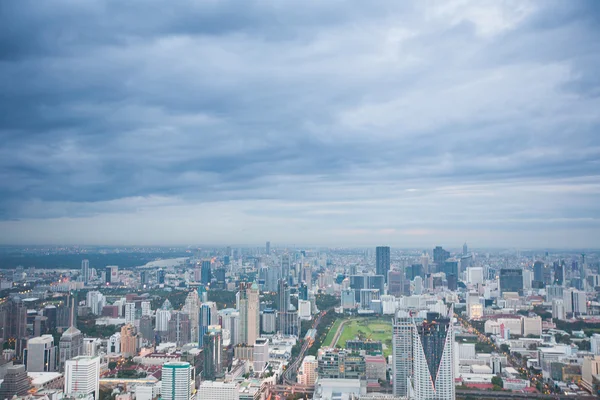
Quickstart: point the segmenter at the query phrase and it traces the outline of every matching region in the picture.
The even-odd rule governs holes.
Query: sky
[[[600,1],[584,1],[298,1],[47,1],[0,1],[0,244],[104,244],[108,245],[247,244],[355,246],[457,246],[467,241],[471,247],[566,248],[600,247]]]

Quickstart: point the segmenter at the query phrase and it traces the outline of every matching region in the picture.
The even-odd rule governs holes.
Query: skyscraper
[[[203,344],[204,336],[208,331],[209,326],[218,324],[218,314],[217,307],[215,302],[206,302],[201,305],[200,309],[198,333],[199,348],[202,348]]]
[[[71,314],[70,327],[63,333],[59,342],[59,358],[61,366],[64,366],[66,361],[82,354],[83,352],[83,334],[75,326],[74,307],[72,307]],[[73,303],[74,299],[72,299]]]
[[[126,302],[125,305],[125,323],[128,324],[133,324],[135,323],[136,311],[136,304],[133,302]]]
[[[433,250],[433,260],[439,269],[449,257],[450,259],[450,253],[442,248],[441,246],[436,246]]]
[[[455,374],[454,355],[454,334],[451,320],[453,313],[453,307],[451,306],[447,315],[443,316],[438,313],[428,313],[427,319],[421,325],[415,325],[413,337],[414,369],[413,387],[416,400],[427,400],[431,399],[442,400],[453,400],[455,396],[455,387],[454,378]]]
[[[239,325],[240,331],[240,344],[253,345],[259,336],[260,325],[259,302],[259,294],[258,285],[255,283],[241,283],[239,295],[239,307],[240,321]]]
[[[542,287],[543,287],[544,275],[545,264],[541,261],[536,261],[534,264],[533,268],[534,274],[534,282],[533,286],[537,288]]]
[[[387,283],[387,278],[390,267],[390,247],[384,246],[376,247],[376,274],[384,276]]]
[[[186,362],[168,362],[162,365],[162,373],[161,396],[163,400],[189,400],[191,393],[192,369],[190,364]]]
[[[82,259],[81,270],[81,274],[82,280],[86,286],[88,284],[90,276],[89,261],[90,260],[85,259],[83,261]]]
[[[463,256],[467,256],[468,254],[468,247],[466,241],[463,245],[463,250],[462,254]]]
[[[43,335],[43,336],[32,338],[27,341],[27,347],[23,358],[28,372],[52,372],[56,371],[57,348],[54,344],[53,335]]]
[[[26,396],[30,387],[30,382],[24,365],[14,365],[8,367],[3,381],[0,385],[0,399],[11,399],[15,396]]]
[[[266,244],[266,254],[269,255],[271,250],[270,247],[270,241],[267,241]]]
[[[203,372],[202,376],[204,380],[214,380],[222,374],[222,333],[221,326],[217,325],[212,325],[208,327],[203,339],[203,355],[204,359]]]
[[[78,356],[72,359],[67,360],[65,368],[65,383],[64,390],[65,394],[76,398],[81,397],[86,398],[91,395],[95,399],[99,399],[100,362],[100,357],[82,356]]]
[[[189,315],[191,330],[190,334],[194,341],[199,337],[199,316],[201,304],[199,296],[196,290],[192,290],[187,296],[183,307],[183,311]]]
[[[523,270],[519,268],[504,268],[500,270],[500,289],[501,293],[509,292],[513,292],[522,293],[523,289]]]
[[[132,324],[125,324],[121,329],[121,352],[124,357],[132,357],[137,355],[139,339],[139,335],[134,325]]]
[[[392,341],[393,350],[392,357],[392,367],[393,395],[398,396],[407,397],[409,392],[408,387],[408,380],[413,374],[413,338],[414,324],[410,315],[405,311],[399,310],[394,321]]]
[[[211,261],[209,260],[204,260],[202,261],[201,272],[201,280],[202,284],[206,285],[210,283],[212,278],[211,269]]]

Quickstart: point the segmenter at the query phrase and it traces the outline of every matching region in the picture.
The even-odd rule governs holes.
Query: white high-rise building
[[[97,291],[91,291],[87,293],[86,300],[86,304],[91,310],[92,314],[99,315],[101,314],[102,310],[106,303],[105,298],[103,294]]]
[[[203,381],[199,387],[196,397],[197,399],[208,400],[239,400],[239,385],[235,382],[229,382],[211,381]]]
[[[595,355],[600,355],[600,334],[594,333],[596,334],[593,334],[590,340],[591,344],[591,348],[590,351]]]
[[[27,343],[27,347],[24,352],[24,359],[27,371],[28,372],[52,372],[56,371],[56,360],[57,348],[54,344],[53,336],[48,334],[33,338],[28,339]]]
[[[126,302],[125,305],[125,324],[132,324],[132,326],[135,322],[136,310],[135,303],[131,302]]]
[[[185,362],[168,362],[162,365],[162,373],[161,396],[163,400],[190,400],[192,380],[192,369],[189,363]],[[199,398],[204,398],[200,396]]]
[[[414,323],[407,311],[399,310],[396,315],[393,326],[393,334],[392,338],[393,342],[392,365],[393,392],[395,396],[408,396],[409,392],[409,385],[408,378],[412,376],[413,366],[413,337]]]
[[[566,313],[564,303],[565,302],[561,299],[554,299],[552,302],[552,317],[553,319],[564,320],[566,319]]]
[[[99,399],[100,357],[78,356],[65,362],[65,380],[64,391],[65,395],[77,398],[92,399]]]
[[[166,309],[161,308],[156,311],[156,323],[155,330],[158,332],[163,332],[163,333],[168,331],[168,327],[169,321],[171,318],[171,311]]]
[[[240,316],[240,343],[245,344],[253,344],[259,336],[260,325],[259,302],[259,294],[258,285],[255,283],[247,283],[240,288],[239,310]]]
[[[423,278],[420,276],[416,276],[414,279],[414,290],[413,294],[416,295],[421,295],[423,292]]]
[[[482,284],[483,282],[483,268],[481,267],[469,267],[471,268],[467,268],[467,282],[473,285]]]
[[[452,305],[445,316],[438,313],[428,313],[427,319],[421,324],[414,326],[413,343],[414,364],[413,391],[415,400],[455,400],[455,377],[454,332],[452,323],[453,309]]]
[[[256,340],[253,349],[253,363],[254,371],[259,372],[264,370],[268,362],[269,358],[269,339],[260,338]]]
[[[149,301],[142,301],[141,304],[141,315],[144,316],[150,316],[152,315],[151,302]]]
[[[311,302],[307,300],[298,300],[298,315],[300,319],[306,320],[310,320],[312,317],[311,312],[312,308],[311,306]]]
[[[197,290],[193,290],[187,296],[183,307],[183,311],[187,313],[190,317],[191,335],[192,340],[196,341],[199,336],[199,318],[201,303]]]

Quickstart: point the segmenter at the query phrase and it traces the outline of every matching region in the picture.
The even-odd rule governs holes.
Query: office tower
[[[22,342],[27,336],[27,306],[18,297],[13,299],[9,300],[7,320],[7,329],[5,328],[6,332],[4,332],[5,337],[10,340],[12,339],[17,343],[16,350],[18,355],[21,355],[23,350]]]
[[[83,334],[74,325],[75,321],[74,312],[74,306],[72,310],[70,327],[63,333],[59,342],[59,355],[60,365],[64,366],[66,361],[82,354],[83,352]],[[73,303],[74,299],[72,299]]]
[[[253,349],[253,363],[254,371],[259,372],[265,369],[269,359],[269,339],[260,338],[256,340]]]
[[[424,275],[423,268],[421,264],[413,264],[410,266],[406,267],[405,272],[406,279],[410,281],[414,280],[417,276],[419,276],[423,277]]]
[[[165,334],[168,330],[168,325],[169,321],[171,318],[171,311],[167,309],[161,308],[156,311],[156,329],[155,327],[156,332],[160,335]]]
[[[414,324],[412,319],[408,312],[399,309],[394,320],[392,336],[392,366],[393,394],[396,396],[407,397],[409,392],[408,387],[408,379],[412,376],[413,366],[413,336]]]
[[[33,323],[34,332],[33,337],[41,336],[49,332],[49,331],[47,327],[47,317],[39,315],[37,316],[36,316]]]
[[[131,302],[127,302],[126,304],[125,302],[125,323],[128,324],[134,324],[135,322],[136,312],[135,303]]]
[[[535,288],[539,288],[543,287],[545,266],[543,262],[541,261],[537,261],[534,263],[533,270],[534,271],[533,286]]]
[[[240,288],[239,312],[240,316],[240,321],[239,325],[240,329],[240,344],[253,345],[256,340],[259,336],[260,321],[259,294],[258,285],[255,283],[241,283]]]
[[[99,399],[100,362],[100,357],[79,356],[66,361],[65,372],[65,384],[64,389],[65,395],[76,398],[80,397],[87,398],[91,396],[95,399]]]
[[[317,371],[318,363],[316,357],[308,355],[304,357],[303,361],[299,369],[297,379],[300,385],[310,386],[314,386],[317,376]]]
[[[586,293],[582,291],[571,289],[567,289],[563,291],[563,297],[565,312],[568,314],[573,313],[573,316],[577,317],[578,316],[587,314]]]
[[[365,288],[366,288],[366,276],[362,275],[351,275],[350,278],[350,288],[354,290],[355,292],[355,302],[360,302],[360,291]]]
[[[152,321],[152,317],[148,315],[143,315],[140,319],[140,324],[139,322],[140,329],[140,333],[143,338],[150,343],[154,343],[154,329]]]
[[[0,399],[11,399],[15,396],[23,396],[27,395],[31,385],[24,365],[15,365],[7,367],[5,378],[0,385]]]
[[[270,246],[270,241],[267,241],[266,244],[266,254],[269,255],[271,251]]]
[[[450,253],[442,248],[441,246],[436,246],[433,250],[433,260],[436,265],[438,269],[442,266],[449,257],[450,259]]]
[[[203,260],[201,266],[201,283],[205,285],[207,285],[211,282],[212,278],[211,269],[211,260]]]
[[[196,265],[195,269],[194,267],[193,277],[193,281],[196,282],[201,282],[201,265]]]
[[[106,304],[106,300],[103,294],[97,291],[89,291],[86,296],[86,304],[94,315],[101,315],[102,309]]]
[[[290,300],[290,292],[289,288],[286,283],[286,282],[283,278],[279,280],[278,297],[277,305],[278,307],[278,318],[279,324],[278,331],[283,335],[287,333],[289,329],[286,325],[288,318],[287,314],[290,308],[291,301]]]
[[[421,257],[421,264],[423,268],[423,273],[426,274],[430,273],[429,268],[429,255],[424,252]]]
[[[233,308],[229,308],[227,309],[222,309],[217,312],[221,321],[221,326],[224,331],[228,331],[230,334],[230,343],[235,346],[239,340],[239,311]],[[273,325],[275,324],[273,321]]]
[[[101,340],[97,338],[84,338],[83,354],[81,355],[88,356],[94,356],[98,355],[98,352],[101,344]]]
[[[191,329],[191,337],[195,341],[199,334],[199,316],[201,304],[199,296],[196,290],[192,290],[187,296],[183,307],[183,311],[187,313],[189,317]]]
[[[162,268],[157,271],[157,283],[160,284],[165,284],[166,273]]]
[[[81,269],[81,276],[82,280],[84,283],[84,285],[87,285],[89,281],[90,277],[90,275],[89,260],[86,259],[82,260]]]
[[[352,309],[356,307],[355,293],[355,289],[344,289],[341,293],[341,304],[342,308],[347,309]]]
[[[463,245],[463,250],[462,254],[463,256],[467,256],[468,254],[468,247],[466,241]]]
[[[385,278],[381,275],[369,275],[365,278],[367,278],[367,284],[366,288],[371,289],[375,289],[379,290],[380,295],[382,295],[386,292],[384,292],[385,282]]]
[[[376,247],[376,275],[382,275],[386,280],[390,269],[390,247],[384,246]]]
[[[149,281],[149,275],[147,271],[140,271],[140,285],[141,287],[145,287],[148,285]]]
[[[105,280],[107,284],[113,284],[118,283],[119,279],[118,266],[107,266],[105,270],[106,270],[106,278]]]
[[[237,382],[206,381],[205,381],[200,384],[196,397],[197,399],[206,400],[240,400],[240,388]]]
[[[483,268],[481,267],[471,267],[467,269],[467,283],[474,285],[481,284],[484,282],[483,275]]]
[[[226,272],[225,268],[217,268],[214,273],[214,278],[216,281],[216,287],[220,289],[224,289],[225,288],[225,284]]]
[[[42,311],[47,320],[47,327],[50,332],[54,331],[57,329],[58,323],[58,315],[57,307],[54,305],[48,305],[44,307],[43,311]]]
[[[427,319],[420,325],[415,326],[413,338],[414,368],[413,389],[416,400],[434,399],[439,400],[455,400],[455,386],[454,379],[455,375],[454,342],[454,336],[452,323],[453,307],[451,306],[447,316],[443,316],[438,313],[427,313]]]
[[[222,333],[221,326],[217,325],[212,325],[208,327],[203,339],[203,346],[202,344],[204,362],[203,367],[203,372],[202,376],[203,380],[214,380],[222,375]]]
[[[142,301],[141,304],[141,316],[151,316],[152,312],[151,306],[151,302],[149,301]]]
[[[183,311],[173,311],[171,318],[169,321],[168,340],[170,342],[176,343],[177,346],[182,346],[192,341],[191,332],[191,323],[190,319],[189,314]],[[194,342],[196,339],[194,337]]]
[[[276,315],[275,310],[271,309],[265,309],[262,314],[262,332],[268,334],[277,332],[276,331]]]
[[[458,276],[459,271],[458,270],[458,261],[457,261],[453,259],[451,260],[447,260],[444,262],[442,267],[439,272],[443,272],[447,275],[445,276],[452,275]]]
[[[404,274],[400,271],[390,271],[388,274],[388,280],[387,278],[388,286],[388,294],[392,295],[397,297],[403,294],[404,278]]]
[[[559,261],[555,261],[553,264],[554,275],[553,284],[558,285],[563,285],[565,280],[565,264],[564,260]]]
[[[281,255],[281,279],[284,279],[287,283],[290,276],[291,264],[290,254],[286,253]]]
[[[457,285],[458,281],[457,280],[457,276],[454,274],[450,274],[446,276],[448,290],[452,291],[456,291],[457,289]]]
[[[303,283],[299,286],[298,291],[298,296],[299,300],[308,300],[308,288],[306,284],[304,283]]]
[[[500,270],[500,290],[502,294],[508,292],[516,292],[522,295],[523,287],[523,276],[522,274],[523,270],[519,268],[504,268]]]
[[[28,372],[52,372],[56,371],[56,361],[57,349],[54,343],[53,335],[43,335],[43,336],[32,338],[27,341],[27,346],[23,358]]]
[[[202,348],[204,336],[207,332],[209,326],[214,325],[218,325],[218,314],[217,307],[215,302],[206,302],[201,305],[200,309],[198,329],[198,334],[199,348]]]
[[[161,399],[165,400],[190,400],[191,393],[192,369],[189,363],[179,361],[163,363],[162,370]]]

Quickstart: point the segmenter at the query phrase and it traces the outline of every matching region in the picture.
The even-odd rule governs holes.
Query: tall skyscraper
[[[387,283],[387,278],[390,267],[390,247],[383,246],[376,247],[376,275],[382,275]]]
[[[534,274],[534,281],[533,286],[536,288],[543,287],[544,275],[545,266],[543,262],[541,261],[536,261],[534,264],[533,268]]]
[[[192,290],[187,296],[183,307],[183,311],[187,313],[189,316],[191,328],[191,337],[195,341],[199,334],[199,316],[201,304],[199,296],[196,290]]]
[[[135,323],[136,311],[136,304],[133,302],[126,302],[125,305],[125,323],[128,324],[133,324]]]
[[[71,309],[70,327],[63,333],[59,342],[59,358],[61,366],[64,366],[66,361],[82,354],[83,352],[83,334],[75,326],[74,305]],[[73,298],[71,302],[75,302]]]
[[[208,327],[203,339],[203,351],[204,363],[202,376],[203,380],[214,380],[222,374],[222,333],[221,326],[217,325],[212,325]]]
[[[161,396],[163,400],[189,400],[191,393],[192,369],[191,365],[186,362],[168,362],[162,365],[162,373]]]
[[[437,268],[440,268],[450,256],[450,253],[442,248],[441,246],[436,246],[433,250],[433,260],[434,262],[437,266]]]
[[[212,277],[211,268],[211,260],[204,260],[202,261],[201,272],[201,280],[202,284],[207,285],[211,282]]]
[[[168,324],[171,317],[171,311],[167,309],[161,308],[156,311],[156,324],[155,328],[156,332],[160,335],[166,334],[168,330]]]
[[[463,250],[462,254],[463,256],[467,256],[468,254],[468,247],[466,241],[463,245]]]
[[[290,254],[286,253],[281,255],[281,278],[286,280],[286,282],[288,282],[290,275],[291,263]]]
[[[85,259],[83,261],[82,259],[81,270],[81,274],[82,280],[86,286],[88,284],[90,277],[90,275],[89,260]]]
[[[23,358],[28,372],[53,372],[57,370],[56,365],[57,353],[57,349],[54,343],[53,335],[43,335],[43,336],[32,338],[27,341],[27,347]]]
[[[65,367],[65,379],[64,394],[77,398],[80,397],[87,398],[91,395],[95,399],[99,399],[100,362],[100,357],[78,356],[67,361]]]
[[[428,313],[427,319],[420,325],[415,325],[413,338],[414,368],[413,388],[416,400],[427,400],[431,399],[442,400],[455,400],[455,391],[454,334],[451,320],[453,313],[452,305],[447,314],[443,316],[438,313]]]
[[[124,357],[132,357],[136,356],[138,351],[139,335],[134,325],[132,324],[125,324],[121,329],[121,352]]]
[[[24,365],[14,365],[8,367],[3,381],[0,385],[0,399],[11,399],[15,396],[26,396],[31,386],[29,378]]]
[[[240,321],[239,325],[240,329],[240,344],[253,345],[259,336],[260,325],[259,302],[259,294],[258,285],[255,283],[241,283],[239,295],[239,307]]]
[[[106,275],[105,280],[107,284],[113,284],[118,283],[119,279],[118,266],[107,266],[105,270],[106,271]]]
[[[406,311],[400,310],[396,315],[393,326],[392,347],[393,345],[392,362],[393,395],[398,396],[407,397],[409,392],[408,385],[408,380],[413,374],[413,339],[414,323],[410,315]]]
[[[522,293],[523,289],[523,270],[520,268],[504,268],[500,270],[500,289],[501,293],[509,292],[513,292]]]
[[[200,310],[198,330],[199,337],[198,338],[199,344],[199,348],[202,348],[205,334],[208,332],[208,327],[212,325],[218,325],[218,314],[217,307],[215,302],[206,302],[201,305]]]
[[[192,341],[191,332],[191,323],[190,319],[189,314],[183,311],[174,311],[169,322],[169,326],[168,341],[177,344],[177,346],[182,346]],[[194,342],[196,339],[194,337]]]
[[[266,244],[266,254],[269,255],[271,251],[270,246],[271,246],[270,241],[267,241]]]

